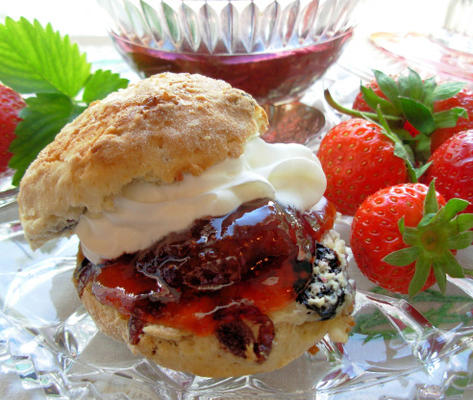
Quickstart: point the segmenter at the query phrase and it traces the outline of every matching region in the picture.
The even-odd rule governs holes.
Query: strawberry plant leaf
[[[390,77],[382,72],[383,71],[375,70],[373,72],[377,83],[380,89],[399,111],[400,107],[398,101],[399,91],[397,83]],[[374,107],[373,110],[377,110]]]
[[[416,294],[421,291],[426,282],[430,272],[431,267],[428,259],[427,259],[421,254],[419,258],[418,258],[416,262],[414,275],[411,281],[408,289],[408,293],[410,297],[414,296]]]
[[[450,237],[447,239],[448,243],[447,244],[448,248],[457,250],[462,249],[464,249],[470,246],[473,242],[473,232],[469,231],[467,232],[462,232],[454,236]]]
[[[413,100],[421,102],[424,96],[424,92],[423,83],[421,78],[418,73],[413,70],[409,68],[409,72],[407,76],[400,76],[398,80],[399,94],[400,97],[407,97]],[[402,103],[401,106],[402,109]]]
[[[460,232],[472,229],[473,227],[473,214],[465,213],[457,215],[455,218],[452,219],[451,224],[455,226],[456,228],[456,232]]]
[[[41,93],[34,97],[27,98],[25,101],[27,105],[20,113],[22,120],[18,125],[15,132],[16,136],[10,147],[10,151],[14,154],[10,161],[9,166],[16,170],[13,180],[14,185],[18,185],[20,180],[29,164],[33,161],[41,149],[53,140],[58,131],[67,123],[76,117],[83,110],[74,106],[70,98],[61,94],[51,94]]]
[[[425,104],[429,104],[427,105],[433,104],[434,93],[436,89],[437,85],[436,80],[435,82],[435,77],[430,77],[430,78],[425,79],[423,84],[424,88],[424,95],[422,101]]]
[[[465,210],[469,206],[469,202],[465,200],[457,198],[451,198],[447,203],[439,212],[436,219],[441,221],[446,222],[452,219],[458,213]]]
[[[418,180],[424,173],[425,173],[432,163],[431,161],[427,163],[418,168],[415,168],[415,173]]]
[[[99,69],[93,74],[89,77],[85,86],[82,99],[85,103],[89,104],[93,101],[98,100],[104,98],[108,94],[121,88],[125,88],[128,84],[128,80],[120,77],[118,73],[113,73],[108,70],[103,70]]]
[[[446,273],[452,277],[457,278],[463,278],[464,276],[463,268],[461,266],[450,251],[444,251],[438,258],[439,262],[441,262]]]
[[[439,207],[435,190],[434,182],[433,180],[430,184],[424,200],[424,213],[427,214],[437,213],[439,209]]]
[[[434,260],[433,265],[434,274],[438,285],[441,292],[445,294],[446,288],[446,274],[442,266],[439,262]]]
[[[454,96],[459,92],[462,90],[465,85],[464,83],[460,82],[446,82],[448,83],[439,84],[435,89],[433,93],[433,101],[444,100]]]
[[[98,71],[92,75],[85,54],[81,53],[77,45],[71,43],[68,35],[62,36],[49,24],[44,27],[36,20],[32,23],[22,17],[17,21],[7,17],[0,27],[0,81],[21,93],[36,94],[26,100],[26,106],[19,115],[24,120],[16,126],[16,138],[11,144],[9,149],[13,154],[8,166],[16,170],[13,179],[13,185],[18,185],[26,169],[42,148],[51,142],[66,123],[71,121],[85,109],[86,105],[75,97],[83,90],[83,99],[86,104],[122,87],[126,87],[127,81],[108,71]]]
[[[405,266],[409,265],[417,259],[420,253],[420,249],[415,246],[407,247],[391,253],[384,257],[382,261],[395,266]]]
[[[467,111],[463,108],[459,107],[455,107],[448,110],[437,112],[433,114],[434,121],[437,128],[447,128],[456,126],[459,118],[463,118],[468,119],[468,115]]]
[[[436,128],[434,119],[431,111],[423,104],[417,101],[407,97],[399,97],[399,101],[403,112],[408,121],[419,131],[427,135],[431,134]]]
[[[61,37],[58,32],[55,32],[50,24],[43,28],[37,20],[31,23],[23,17],[17,22],[7,17],[4,24],[0,26],[0,81],[21,93],[62,93],[69,97],[76,96],[86,81],[90,73],[90,65],[86,60],[85,54],[80,54],[77,44],[71,44],[68,36]]]
[[[400,115],[400,112],[394,107],[392,103],[383,98],[379,96],[369,87],[361,86],[360,89],[364,99],[371,109],[376,110],[379,104],[383,113],[391,115]]]

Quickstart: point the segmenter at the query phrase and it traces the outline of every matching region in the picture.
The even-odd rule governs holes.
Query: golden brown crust
[[[111,199],[119,193],[124,186],[135,180],[141,180],[160,183],[170,183],[182,179],[183,174],[199,175],[205,169],[229,157],[235,158],[242,154],[245,143],[249,137],[263,133],[267,126],[267,116],[251,96],[223,82],[197,75],[164,73],[143,80],[90,105],[79,117],[64,127],[53,142],[41,151],[37,158],[30,166],[21,182],[18,200],[21,221],[27,238],[33,247],[37,247],[46,241],[63,234],[70,234],[79,217],[85,211],[98,212],[111,206]]]
[[[150,325],[146,327],[137,345],[130,345],[128,334],[128,321],[113,307],[100,303],[93,294],[90,282],[83,292],[81,299],[85,307],[103,333],[119,341],[125,342],[133,353],[142,355],[164,367],[208,377],[221,377],[236,376],[266,372],[281,368],[297,358],[319,341],[328,333],[336,342],[346,338],[353,325],[353,320],[350,314],[352,307],[351,303],[338,317],[325,321],[308,321],[298,324],[290,323],[290,317],[294,304],[288,305],[286,314],[289,318],[279,318],[274,322],[275,330],[275,338],[268,359],[261,363],[256,362],[254,357],[243,358],[234,355],[222,346],[215,335],[199,336],[180,330],[159,325]],[[278,312],[284,313],[285,309]]]

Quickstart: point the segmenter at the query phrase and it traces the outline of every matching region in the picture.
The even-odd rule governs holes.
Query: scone
[[[139,353],[165,367],[211,377],[237,376],[275,370],[294,360],[327,334],[335,341],[345,341],[352,324],[353,288],[347,276],[344,244],[332,228],[336,211],[323,197],[326,181],[320,163],[309,148],[295,144],[268,144],[259,137],[267,127],[267,116],[251,96],[225,83],[198,75],[165,73],[143,80],[90,105],[76,120],[66,126],[29,167],[21,183],[18,200],[21,220],[26,237],[33,249],[58,236],[79,235],[80,247],[74,281],[82,301],[102,332],[126,343],[134,353]]]

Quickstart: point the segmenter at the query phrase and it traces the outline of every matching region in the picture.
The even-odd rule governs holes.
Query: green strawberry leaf
[[[420,249],[415,246],[407,247],[391,253],[384,257],[382,261],[395,266],[405,266],[409,265],[413,262],[418,258],[420,253]]]
[[[462,213],[453,218],[450,223],[455,226],[456,230],[456,232],[460,232],[472,229],[473,227],[473,214]]]
[[[360,90],[362,94],[364,99],[370,108],[376,110],[379,104],[383,113],[390,115],[400,115],[400,112],[394,107],[392,103],[385,99],[377,95],[370,87],[360,86]]]
[[[457,198],[451,198],[446,204],[439,212],[436,219],[441,221],[445,223],[451,220],[457,214],[465,210],[469,206],[469,202],[465,200]]]
[[[450,251],[446,251],[439,256],[438,257],[439,261],[443,264],[443,267],[447,274],[455,278],[462,278],[465,276],[463,270],[463,269],[456,259]]]
[[[444,292],[446,285],[445,273],[456,278],[461,278],[473,272],[463,268],[458,262],[452,252],[469,247],[473,244],[473,231],[469,230],[473,227],[473,214],[461,213],[470,204],[462,199],[454,198],[449,200],[440,210],[438,200],[435,190],[435,179],[430,184],[424,200],[422,216],[417,226],[405,226],[404,215],[398,221],[398,227],[406,247],[385,256],[382,261],[395,266],[402,266],[409,265],[415,261],[415,272],[408,289],[409,295],[413,296],[422,289],[432,268],[440,289]]]
[[[444,100],[452,97],[462,90],[465,85],[463,82],[446,82],[448,83],[439,84],[435,89],[433,93],[433,101]]]
[[[398,80],[399,93],[399,97],[407,97],[418,102],[422,102],[424,95],[424,89],[423,82],[419,74],[413,70],[409,68],[409,72],[407,76],[400,76]],[[403,108],[402,103],[400,108]]]
[[[110,93],[119,89],[127,87],[129,81],[120,77],[119,74],[106,70],[102,70],[98,69],[94,74],[89,77],[85,86],[82,99],[85,103],[89,104],[93,101],[98,100],[103,98]]]
[[[401,110],[399,105],[398,102],[399,91],[397,83],[390,77],[382,72],[378,70],[374,70],[373,72],[377,83],[380,89],[392,103],[397,110]],[[375,106],[372,110],[376,110]]]
[[[473,234],[472,230],[467,232],[462,232],[454,236],[450,237],[446,240],[448,240],[447,246],[451,249],[459,250],[460,249],[464,249],[470,246],[473,241]]]
[[[435,77],[432,77],[425,79],[423,85],[424,89],[424,95],[422,101],[423,104],[429,105],[429,109],[431,104],[432,106],[433,104],[434,100],[434,94],[437,87],[437,84],[435,80]]]
[[[439,206],[435,190],[434,181],[432,181],[429,186],[427,193],[424,200],[424,213],[427,214],[434,214],[438,212],[439,208]]]
[[[429,161],[429,162],[425,164],[418,168],[415,168],[415,172],[417,180],[426,172],[432,163],[432,161]]]
[[[76,107],[69,97],[62,94],[51,94],[41,93],[36,96],[25,99],[27,106],[19,112],[22,120],[18,125],[15,132],[16,136],[10,147],[11,152],[14,154],[9,163],[10,167],[16,170],[13,180],[13,185],[18,185],[21,178],[29,165],[35,158],[41,149],[51,142],[62,127],[76,117],[83,110]]]
[[[448,110],[437,112],[433,114],[434,121],[437,128],[448,128],[457,126],[458,118],[463,118],[468,119],[468,115],[467,111],[463,108],[459,107],[455,107]]]
[[[68,36],[62,36],[48,24],[45,28],[36,20],[32,23],[24,18],[15,21],[7,17],[4,24],[0,24],[0,81],[21,93],[36,94],[26,100],[26,107],[19,113],[23,121],[18,124],[15,132],[17,137],[11,144],[9,149],[13,154],[8,166],[16,170],[12,184],[18,185],[26,169],[42,148],[52,141],[65,124],[71,121],[85,109],[85,104],[76,98],[83,91],[82,98],[87,103],[102,98],[111,92],[126,86],[128,81],[111,72],[99,70],[92,75],[85,54],[80,53],[77,45],[71,43]]]
[[[62,37],[52,29],[49,23],[44,29],[38,21],[31,23],[23,17],[17,23],[7,16],[4,25],[0,25],[0,81],[21,93],[62,93],[69,97],[75,97],[82,88],[90,73],[90,65],[86,60],[85,55],[80,53],[77,45],[71,43],[68,36]]]
[[[431,134],[436,128],[435,122],[432,113],[425,105],[420,102],[407,97],[399,97],[399,100],[403,113],[407,119],[417,130],[426,135]]]
[[[421,291],[427,280],[431,269],[431,265],[430,261],[426,257],[421,254],[416,262],[414,275],[409,285],[408,292],[409,296],[412,297],[416,294]]]
[[[442,264],[435,260],[433,262],[433,267],[434,273],[436,280],[441,292],[445,294],[446,288],[446,283],[447,279],[446,278],[446,274],[443,267],[442,268]]]

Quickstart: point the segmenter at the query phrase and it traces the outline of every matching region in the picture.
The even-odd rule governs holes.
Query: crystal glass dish
[[[119,52],[137,72],[144,76],[166,71],[199,73],[224,80],[250,93],[261,103],[272,104],[298,98],[318,79],[337,58],[346,41],[351,37],[354,25],[354,11],[359,0],[213,0],[209,1],[199,0],[167,1],[163,0],[98,0],[108,16],[110,34]]]
[[[356,308],[354,312],[356,323],[347,343],[341,346],[324,339],[318,346],[319,351],[308,353],[282,369],[271,373],[227,379],[209,379],[163,368],[130,353],[124,344],[115,342],[99,332],[79,301],[71,280],[78,243],[76,238],[56,240],[33,252],[26,242],[20,225],[16,218],[16,207],[11,205],[0,209],[0,251],[1,256],[0,303],[0,375],[13,373],[18,376],[26,398],[120,400],[215,399],[371,399],[422,400],[469,399],[473,388],[473,285],[471,280],[450,280],[447,295],[442,295],[434,288],[411,299],[393,295],[373,286],[360,275],[351,259],[350,272],[357,282]],[[473,252],[471,247],[458,255],[468,267],[472,268]],[[350,228],[350,219],[342,217],[336,228],[346,237]]]

